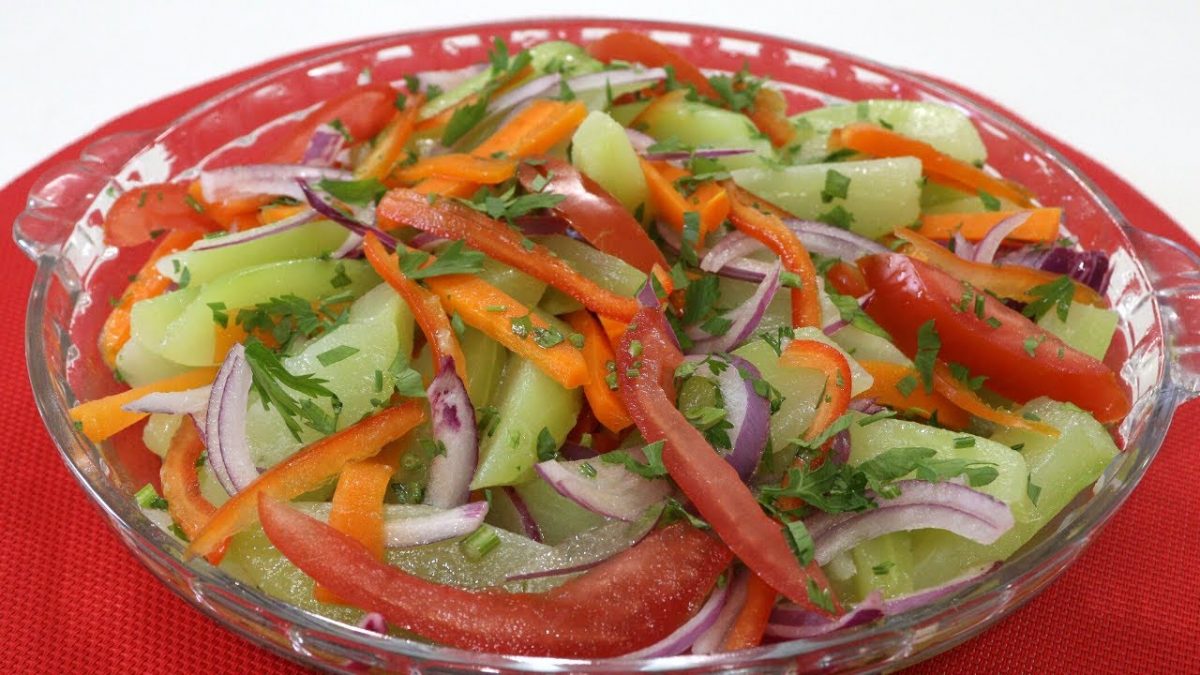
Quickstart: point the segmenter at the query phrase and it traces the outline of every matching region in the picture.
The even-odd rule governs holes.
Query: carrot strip
[[[650,202],[656,212],[678,231],[683,232],[688,211],[699,214],[699,242],[703,242],[709,234],[722,224],[730,212],[730,200],[726,190],[716,183],[703,183],[690,195],[685,196],[676,189],[674,181],[692,175],[688,171],[665,162],[649,162],[641,158],[640,163],[649,191]]]
[[[816,269],[808,252],[796,234],[784,224],[778,210],[728,181],[725,186],[731,201],[730,217],[736,228],[764,244],[779,256],[785,269],[799,277],[798,287],[791,288],[793,327],[821,327],[821,310],[818,292]]]
[[[620,341],[628,327],[628,323],[600,315],[597,317],[611,345],[619,344]]]
[[[466,381],[466,361],[449,318],[438,298],[414,281],[406,277],[400,270],[397,255],[389,254],[374,234],[368,233],[364,239],[363,246],[366,258],[375,271],[401,296],[412,311],[416,322],[429,343],[435,364],[440,363],[445,356],[453,358],[459,377]]]
[[[756,128],[769,138],[773,146],[777,148],[785,146],[792,141],[796,133],[795,128],[787,117],[787,103],[781,94],[776,90],[763,87],[756,92],[753,106],[748,112],[749,119],[755,124]]]
[[[204,232],[194,229],[167,230],[149,258],[122,294],[120,299],[107,318],[100,333],[99,344],[102,358],[109,368],[115,368],[117,354],[129,339],[131,330],[131,307],[137,302],[160,295],[171,286],[172,281],[157,270],[156,263],[165,256],[187,248],[202,236]]]
[[[199,180],[195,180],[188,187],[188,194],[199,207],[200,211],[227,230],[233,230],[235,222],[242,215],[251,214],[256,217],[259,209],[274,200],[273,196],[265,195],[214,202],[205,201]]]
[[[494,286],[474,275],[447,275],[426,279],[427,286],[440,298],[446,310],[458,313],[464,323],[481,331],[517,355],[530,361],[549,377],[568,389],[584,386],[588,379],[587,365],[581,352],[565,339],[549,347],[542,347],[538,342],[545,342],[540,336],[551,336],[549,324],[518,301]],[[527,326],[518,329],[526,318],[529,322]]]
[[[310,207],[306,205],[299,205],[269,204],[259,209],[257,218],[260,225],[267,225],[297,215],[303,211],[307,211]]]
[[[607,381],[610,365],[615,363],[615,354],[607,336],[598,320],[585,309],[568,314],[564,317],[568,324],[584,338],[582,354],[587,365],[588,379],[584,386],[584,393],[590,407],[598,421],[613,432],[619,432],[631,425],[632,421],[622,401],[615,391],[609,388]]]
[[[468,154],[449,154],[424,158],[411,166],[394,171],[386,182],[391,185],[415,183],[424,179],[435,177],[445,179],[487,185],[497,184],[509,179],[514,175],[516,168],[516,160],[479,157]]]
[[[570,136],[587,115],[587,108],[577,101],[568,103],[538,98],[516,115],[470,153],[476,157],[489,158],[498,153],[502,153],[511,160],[543,154]],[[430,178],[419,184],[415,189],[422,194],[437,194],[443,196],[462,197],[470,196],[478,186],[474,182],[435,178]]]
[[[968,193],[983,191],[993,196],[1005,199],[1024,207],[1033,206],[1028,193],[1022,186],[990,175],[970,164],[946,155],[928,144],[869,123],[859,122],[834,130],[829,139],[830,150],[846,148],[877,157],[892,157],[911,156],[921,160],[924,172],[935,182],[944,182],[954,187],[965,188]]]
[[[628,321],[638,311],[638,304],[634,298],[616,294],[583,275],[543,246],[525,237],[517,230],[454,200],[438,199],[431,203],[427,197],[413,190],[399,188],[388,191],[376,210],[381,227],[389,229],[404,225],[453,240],[461,240],[495,260],[516,268],[562,291],[596,313]]]
[[[168,504],[168,511],[173,519],[189,538],[195,537],[216,511],[216,507],[204,497],[200,490],[197,464],[205,447],[191,416],[185,416],[171,441],[163,461],[160,473],[163,495]],[[227,541],[223,541],[207,558],[213,565],[218,564],[223,556]]]
[[[354,170],[354,178],[358,180],[371,179],[382,179],[388,175],[404,150],[413,133],[420,109],[424,102],[424,97],[417,95],[409,98],[403,110],[397,111],[376,139],[371,151]]]
[[[385,543],[384,530],[384,501],[389,483],[396,470],[403,446],[397,442],[387,446],[376,456],[347,464],[342,471],[333,495],[328,523],[331,527],[350,536],[365,546],[377,560],[383,560]],[[313,598],[321,602],[342,604],[342,599],[323,586],[314,586]]]
[[[957,233],[971,241],[977,241],[985,237],[996,224],[1019,213],[1019,211],[990,211],[992,212],[964,213],[922,214],[920,221],[920,226],[915,230],[920,234],[931,239],[950,239]],[[1028,211],[1028,219],[1009,234],[1006,239],[1032,243],[1051,243],[1058,238],[1062,212],[1061,208],[1038,208]]]
[[[953,276],[978,288],[990,291],[1001,297],[1029,303],[1037,298],[1028,292],[1034,287],[1056,281],[1061,275],[1019,265],[998,265],[969,261],[959,257],[950,251],[910,229],[902,227],[896,229],[893,234],[910,245],[906,253],[912,257],[930,264]],[[1075,301],[1101,307],[1107,306],[1105,301],[1095,290],[1073,281]]]
[[[778,596],[777,592],[756,574],[751,571],[747,581],[747,592],[745,602],[725,636],[721,650],[727,652],[750,648],[758,646],[761,642]]]
[[[1027,419],[1017,414],[990,406],[975,393],[954,377],[944,363],[937,361],[934,370],[934,388],[937,393],[969,414],[1001,426],[1023,429],[1058,438],[1060,434],[1057,428],[1041,422]]]
[[[916,370],[905,365],[882,361],[866,360],[859,360],[859,364],[874,379],[871,388],[861,394],[864,398],[872,398],[878,403],[895,409],[902,412],[912,412],[928,420],[935,412],[940,425],[953,429],[964,429],[970,424],[970,417],[938,392],[929,393],[921,386],[915,386],[910,390],[906,387],[907,394],[901,391],[900,382],[911,376],[913,384],[919,382],[919,376]]]
[[[387,408],[348,427],[309,445],[287,459],[269,469],[218,509],[193,540],[185,553],[185,559],[208,554],[217,548],[222,541],[253,523],[257,517],[257,502],[260,494],[283,500],[290,500],[319,486],[341,471],[346,464],[376,455],[383,446],[402,437],[422,422],[425,416],[418,404],[409,402],[397,407]]]
[[[69,417],[91,441],[98,443],[145,418],[149,413],[125,411],[123,406],[151,393],[180,391],[203,386],[211,383],[217,371],[216,367],[207,367],[190,371],[179,375],[113,395],[79,404],[69,410]]]

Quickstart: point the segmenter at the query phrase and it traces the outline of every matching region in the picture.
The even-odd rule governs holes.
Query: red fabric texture
[[[6,480],[0,495],[0,519],[7,544],[0,558],[0,643],[5,644],[4,672],[286,673],[303,669],[233,635],[172,594],[136,562],[66,470],[38,416],[23,365],[24,310],[34,268],[12,244],[0,247],[0,267],[10,275],[0,295],[0,320],[11,328],[0,334],[0,356],[14,371],[8,386],[0,389],[0,473]],[[1200,672],[1200,576],[1195,573],[1200,554],[1200,499],[1193,487],[1197,464],[1191,440],[1200,432],[1200,407],[1193,404],[1180,408],[1162,450],[1135,493],[1072,568],[1028,605],[970,642],[915,667],[914,673],[1128,672],[1153,673]],[[0,192],[0,222],[11,223],[23,207],[32,182],[49,166],[76,157],[87,142],[113,132],[161,127],[196,104],[238,82],[263,73],[293,59],[295,54],[235,73],[150,104],[105,125],[31,169]],[[1062,143],[1042,134],[1106,191],[1134,225],[1195,245],[1169,217],[1111,171]]]

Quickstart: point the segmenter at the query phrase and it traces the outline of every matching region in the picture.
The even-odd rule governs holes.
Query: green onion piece
[[[460,548],[465,556],[470,560],[474,562],[481,560],[500,545],[501,541],[495,530],[491,526],[484,524],[460,542]]]

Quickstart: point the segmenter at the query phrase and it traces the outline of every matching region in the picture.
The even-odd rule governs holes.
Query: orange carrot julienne
[[[131,331],[131,315],[132,307],[136,302],[158,296],[167,290],[173,282],[158,271],[156,263],[165,256],[187,248],[204,234],[197,229],[177,229],[167,231],[149,258],[123,293],[118,303],[109,314],[101,331],[99,342],[102,359],[109,367],[115,369],[117,354],[129,339]]]
[[[756,574],[750,571],[747,583],[747,592],[745,601],[725,636],[720,651],[728,652],[751,648],[760,645],[779,594]]]
[[[216,511],[216,507],[204,497],[200,490],[197,463],[206,448],[191,416],[185,416],[170,443],[160,470],[163,496],[168,504],[168,511],[173,519],[189,538],[196,536]],[[213,564],[218,564],[223,556],[227,542],[222,542],[207,558]]]
[[[872,398],[878,403],[903,412],[914,413],[927,419],[936,413],[939,424],[951,429],[964,429],[970,424],[970,417],[961,409],[937,392],[927,393],[923,387],[919,385],[919,375],[915,369],[901,364],[871,360],[859,360],[859,365],[874,379],[871,388],[862,393],[863,397]],[[900,383],[911,377],[910,383],[917,385],[910,389],[905,385]]]
[[[731,202],[730,218],[737,229],[764,244],[778,255],[785,269],[799,277],[798,287],[791,288],[792,310],[793,327],[821,327],[821,309],[818,293],[816,269],[808,252],[796,234],[784,224],[777,210],[773,207],[735,185],[730,181],[725,186]]]
[[[1002,426],[1027,430],[1057,438],[1060,434],[1057,428],[1041,422],[1027,419],[1018,414],[990,406],[963,383],[953,376],[948,367],[939,360],[935,365],[933,376],[933,385],[936,392],[966,412],[979,418]]]
[[[1021,211],[989,211],[974,213],[957,213],[923,214],[920,219],[920,226],[915,230],[920,234],[931,239],[951,239],[957,233],[970,241],[977,241],[985,237],[996,224],[1010,217],[1018,215]],[[1058,238],[1062,212],[1061,208],[1038,208],[1027,211],[1028,218],[1005,238],[1030,243],[1051,243]]]
[[[565,102],[537,99],[517,114],[470,153],[474,156],[488,158],[500,152],[511,160],[543,154],[570,136],[587,115],[587,108],[577,101]],[[415,189],[422,194],[434,194],[450,197],[468,197],[475,191],[477,185],[471,182],[437,178],[430,178],[417,185]]]
[[[400,272],[397,255],[388,253],[374,234],[368,232],[363,243],[364,253],[369,263],[382,278],[397,292],[410,308],[416,322],[429,343],[435,363],[440,363],[445,356],[453,358],[458,375],[466,383],[466,361],[449,318],[442,304],[436,296]]]
[[[147,417],[148,413],[126,411],[121,407],[151,393],[180,391],[200,387],[211,383],[216,373],[216,367],[207,367],[194,370],[153,383],[134,388],[127,391],[79,404],[69,410],[69,415],[72,420],[91,441],[100,442]]]
[[[476,328],[514,353],[530,361],[544,373],[567,389],[584,386],[588,380],[588,370],[581,351],[565,339],[545,348],[546,338],[555,335],[548,323],[509,295],[475,275],[446,275],[425,279],[426,284],[441,300],[447,310],[457,313],[466,325]]]
[[[833,150],[846,148],[877,157],[891,157],[912,156],[920,160],[924,171],[934,182],[947,182],[955,187],[964,188],[969,192],[983,191],[995,197],[1003,198],[1024,207],[1033,205],[1026,190],[1019,185],[990,175],[970,164],[946,155],[928,144],[869,123],[859,122],[833,130],[829,140],[829,147]]]
[[[424,102],[424,96],[417,95],[409,98],[403,110],[397,111],[376,139],[369,154],[354,170],[355,180],[373,179],[382,179],[389,174],[400,157],[413,133],[420,109]]]
[[[401,438],[422,422],[425,416],[417,402],[408,402],[396,407],[386,408],[340,431],[316,441],[269,469],[219,508],[193,540],[185,553],[185,559],[208,554],[217,548],[222,541],[253,523],[257,517],[257,503],[260,494],[283,500],[289,500],[318,487],[340,472],[347,464],[376,455],[383,446]]]
[[[331,502],[329,521],[330,526],[352,537],[367,548],[377,560],[383,560],[385,547],[384,524],[384,501],[389,483],[396,470],[404,446],[392,442],[375,456],[347,464],[340,474]],[[313,593],[314,599],[322,602],[341,603],[342,599],[321,585],[316,585]]]
[[[698,239],[700,243],[725,220],[730,210],[730,201],[726,190],[715,183],[702,183],[691,195],[685,196],[675,188],[674,181],[692,175],[685,170],[663,162],[649,162],[642,159],[641,166],[649,191],[650,202],[656,212],[677,230],[683,232],[687,213],[694,212],[699,215],[699,228]]]
[[[619,344],[621,339],[628,327],[628,322],[610,318],[599,314],[597,317],[611,345]]]
[[[264,195],[214,202],[209,202],[205,199],[199,181],[195,180],[188,187],[188,194],[194,202],[197,209],[227,230],[235,229],[233,226],[238,217],[247,214],[251,214],[257,217],[258,210],[276,198],[272,196]]]
[[[782,147],[788,144],[795,136],[796,132],[795,128],[787,117],[787,104],[782,95],[776,90],[762,87],[756,93],[753,105],[747,114],[758,130],[767,136],[774,147]]]
[[[423,159],[410,166],[394,171],[388,182],[403,183],[413,183],[431,177],[469,182],[484,185],[498,184],[514,176],[516,165],[516,160],[474,156],[469,154],[449,154],[429,157]]]
[[[614,432],[619,432],[631,425],[632,421],[622,401],[615,391],[608,386],[609,368],[615,364],[615,356],[612,346],[599,321],[590,313],[585,310],[580,310],[564,316],[568,324],[578,333],[583,336],[582,354],[587,365],[588,380],[584,385],[584,394],[595,417],[606,428]]]

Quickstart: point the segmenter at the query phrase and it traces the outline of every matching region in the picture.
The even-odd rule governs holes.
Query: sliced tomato
[[[601,187],[566,161],[545,156],[538,165],[522,164],[518,167],[517,176],[526,190],[543,192],[564,196],[563,200],[554,207],[583,238],[599,250],[614,256],[649,274],[656,264],[664,270],[670,268],[665,258],[643,228],[621,204]],[[547,181],[540,191],[534,189],[539,178]]]
[[[1101,423],[1120,421],[1130,410],[1130,398],[1117,374],[1098,360],[1076,350],[986,293],[976,292],[963,281],[925,263],[901,254],[876,254],[858,261],[868,285],[876,292],[873,301],[866,306],[867,313],[894,337],[897,346],[910,357],[916,353],[918,330],[927,321],[933,320],[941,342],[938,359],[964,365],[972,376],[986,375],[986,387],[1020,403],[1042,396],[1074,404],[1092,413]],[[976,298],[981,298],[980,310],[976,311]]]
[[[765,514],[754,496],[735,471],[674,406],[673,370],[682,362],[682,355],[674,343],[664,315],[655,308],[642,308],[634,318],[617,351],[618,389],[632,418],[645,439],[650,442],[665,441],[662,458],[670,476],[723,541],[761,579],[794,602],[821,612],[809,598],[808,585],[811,579],[823,590],[829,585],[815,564],[806,569],[802,567],[785,540],[782,525]],[[640,348],[632,347],[635,340]]]
[[[870,290],[867,285],[859,268],[852,264],[842,261],[836,261],[829,269],[826,274],[826,279],[829,285],[838,293],[855,297],[860,297],[864,295]]]
[[[355,143],[371,139],[388,123],[396,111],[396,90],[386,83],[374,83],[355,87],[325,102],[301,121],[291,136],[269,157],[267,161],[281,163],[295,163],[301,160],[315,130],[322,125],[338,121]]]
[[[671,67],[677,81],[694,86],[699,94],[708,98],[717,99],[718,95],[701,71],[693,64],[681,55],[644,34],[626,31],[616,31],[588,45],[588,53],[602,62],[623,61],[642,64],[651,67]]]
[[[211,218],[201,212],[203,208],[188,198],[188,186],[177,184],[152,184],[126,191],[116,200],[106,215],[103,225],[106,243],[120,247],[135,246],[149,241],[160,233],[180,229],[198,229],[204,231],[213,231],[221,228]]]
[[[682,522],[654,532],[636,546],[613,557],[564,585],[545,593],[512,593],[496,590],[470,590],[434,583],[380,562],[359,542],[265,494],[259,501],[258,511],[266,536],[299,569],[349,603],[369,611],[379,612],[392,624],[430,640],[453,647],[487,652],[568,658],[602,658],[622,655],[649,645],[667,636],[695,613],[731,560],[730,552],[714,538]]]

